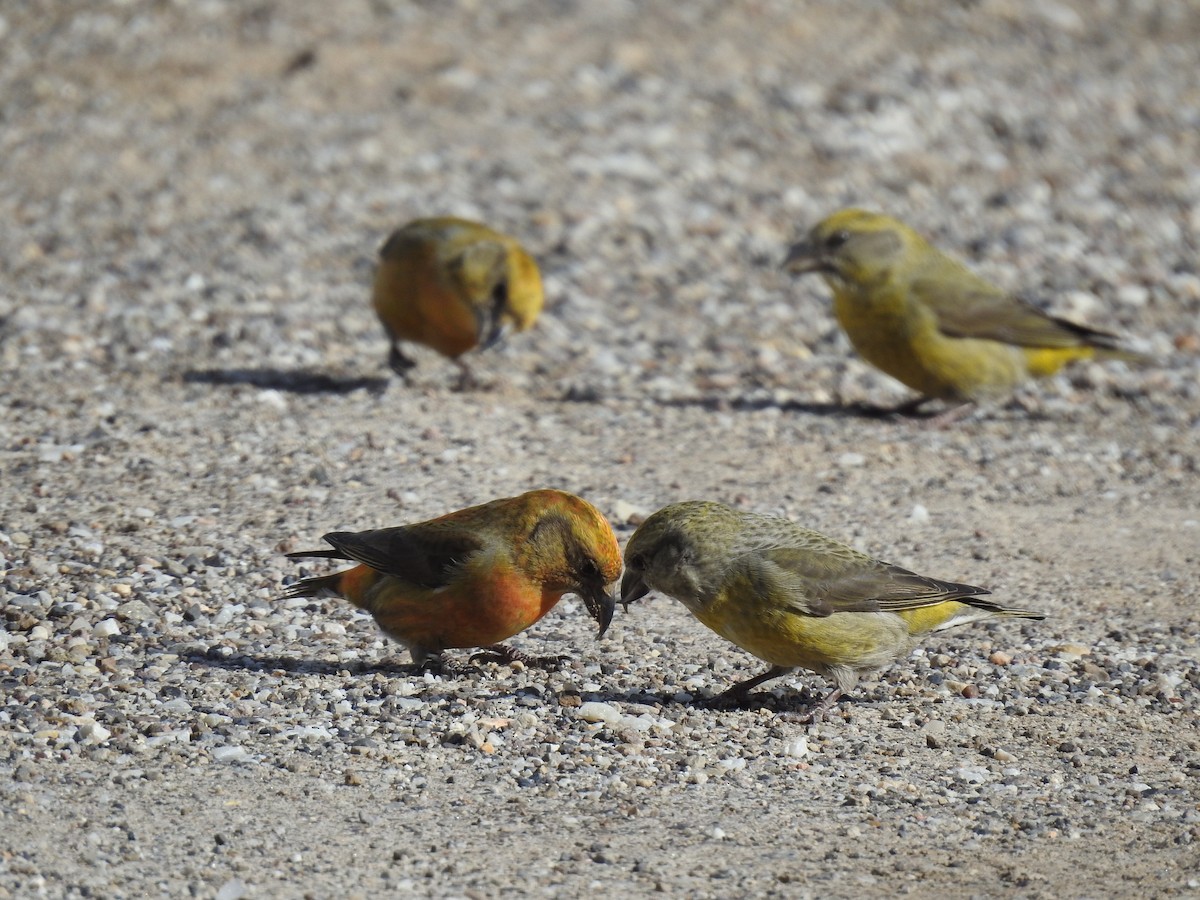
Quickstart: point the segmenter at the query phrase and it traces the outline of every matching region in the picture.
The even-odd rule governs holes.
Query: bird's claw
[[[450,677],[460,677],[471,671],[477,671],[477,667],[473,665],[474,656],[465,663],[454,662],[440,655],[431,655],[415,665],[418,673],[427,673]]]
[[[811,725],[819,723],[823,721],[825,717],[825,711],[818,708],[813,708],[803,712],[790,712],[778,713],[777,718],[781,721],[789,724],[802,725]]]
[[[416,364],[415,361],[406,356],[394,345],[390,348],[387,360],[390,369],[399,376],[406,379],[409,372]]]
[[[498,660],[505,663],[518,662],[528,667],[543,668],[559,668],[571,660],[571,656],[560,654],[541,656],[527,654],[503,644],[497,644],[483,648],[471,655],[470,661],[481,660]]]

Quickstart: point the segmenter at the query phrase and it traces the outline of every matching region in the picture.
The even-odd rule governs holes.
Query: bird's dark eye
[[[645,567],[645,557],[641,554],[635,554],[626,560],[626,566],[631,569],[643,570]]]
[[[835,250],[847,243],[850,238],[850,233],[845,230],[840,230],[830,235],[826,240],[825,244],[827,249]]]

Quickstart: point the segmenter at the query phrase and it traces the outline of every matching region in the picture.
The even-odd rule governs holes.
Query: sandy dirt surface
[[[1200,891],[1200,83],[1200,7],[1180,2],[430,2],[130,3],[9,3],[0,8],[0,601],[0,897],[597,896],[1181,896]],[[572,654],[558,672],[484,662],[462,675],[417,674],[365,616],[338,602],[278,599],[302,568],[282,553],[319,544],[323,532],[400,524],[542,485],[575,491],[599,506],[625,541],[639,518],[672,501],[701,497],[786,516],[923,574],[989,586],[1002,602],[1044,610],[1045,622],[1008,622],[941,633],[858,689],[826,722],[808,728],[786,720],[828,687],[804,673],[765,685],[749,710],[711,711],[691,704],[763,668],[657,594],[621,612],[601,642],[573,597],[514,643],[531,652]],[[943,430],[855,413],[854,404],[903,400],[904,389],[856,359],[831,317],[825,287],[778,271],[787,244],[830,211],[853,203],[896,214],[997,282],[1066,315],[1128,335],[1155,365],[1087,364],[1021,392],[1021,402]],[[397,223],[435,213],[478,217],[521,238],[543,266],[549,304],[537,327],[474,361],[484,389],[455,391],[456,368],[428,352],[408,385],[388,376],[385,341],[367,301],[374,253]]]

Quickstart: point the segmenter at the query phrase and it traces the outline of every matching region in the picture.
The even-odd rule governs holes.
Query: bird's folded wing
[[[939,330],[950,337],[988,339],[1019,346],[1043,348],[1064,348],[1077,347],[1084,344],[1115,349],[1119,343],[1115,335],[1045,314],[1023,299],[1002,292],[979,280],[977,284],[962,284],[961,280],[938,278],[915,279],[911,286],[913,298],[931,310],[936,316]]]
[[[757,590],[782,601],[792,609],[805,615],[824,616],[839,612],[863,612],[896,611],[932,605],[947,600],[978,596],[990,592],[974,586],[943,581],[919,575],[903,568],[855,554],[832,555],[799,548],[772,548],[747,554],[738,563]]]
[[[413,526],[403,526],[363,532],[339,532],[325,535],[324,539],[349,558],[366,565],[384,574],[393,576],[420,587],[433,589],[447,584],[457,566],[484,547],[482,541],[468,533]]]

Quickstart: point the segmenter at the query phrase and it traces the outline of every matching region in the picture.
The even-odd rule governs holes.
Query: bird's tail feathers
[[[343,560],[350,559],[344,552],[336,549],[321,549],[317,550],[298,551],[285,554],[287,558],[299,559],[306,558],[320,558],[339,559]]]
[[[930,631],[938,631],[977,621],[1000,617],[1006,617],[1042,620],[1046,618],[1045,614],[1032,610],[1022,608],[1008,607],[986,597],[974,596],[967,598],[957,598],[958,602],[964,604],[963,608],[931,628]]]
[[[304,579],[289,587],[282,595],[283,599],[287,599],[311,597],[342,596],[339,588],[342,572],[328,575]]]
[[[1118,360],[1133,364],[1144,365],[1150,363],[1155,359],[1150,355],[1126,348],[1115,345],[1109,346],[1095,346],[1095,360]]]

